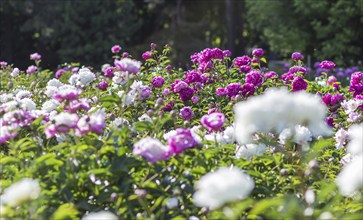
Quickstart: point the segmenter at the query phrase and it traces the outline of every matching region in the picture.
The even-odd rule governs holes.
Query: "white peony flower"
[[[262,132],[266,133],[274,131],[280,133],[287,128],[293,128],[298,124],[306,126],[315,137],[322,135],[330,135],[331,131],[325,123],[326,107],[322,104],[321,99],[304,91],[293,93],[288,92],[286,88],[280,88],[267,90],[265,94],[259,96],[253,97],[246,101],[235,104],[234,111],[236,116],[235,125],[235,134],[237,141],[241,144],[250,143],[252,135],[256,132]]]
[[[247,197],[252,191],[254,187],[254,182],[249,175],[244,172],[238,168],[234,167],[233,168],[221,167],[217,171],[209,173],[203,176],[196,184],[197,190],[193,196],[193,201],[195,205],[202,207],[207,207],[211,209],[215,209],[221,207],[224,203],[237,200],[241,200]]]
[[[14,95],[10,93],[11,94],[4,93],[6,94],[1,94],[0,97],[0,102],[3,103],[10,101],[12,99],[14,99]]]
[[[236,153],[235,155],[237,159],[243,158],[250,159],[252,158],[252,156],[258,155],[262,154],[266,152],[266,145],[261,143],[257,144],[250,144],[239,146],[236,147]]]
[[[4,193],[0,198],[3,204],[6,204],[13,207],[20,205],[24,201],[36,199],[40,194],[41,189],[38,181],[29,178],[25,178],[20,181],[12,185],[4,190]]]
[[[58,92],[59,89],[57,87],[53,86],[47,86],[45,91],[44,94],[48,96],[50,98],[52,98],[55,93]]]
[[[19,75],[20,71],[18,68],[14,68],[10,75],[13,77],[15,77]]]
[[[145,113],[139,117],[138,120],[141,121],[147,121],[152,122],[152,120],[150,116]]]
[[[130,124],[128,120],[123,118],[116,118],[109,124],[114,128],[118,128],[124,125],[129,126]]]
[[[305,127],[300,125],[296,125],[295,128],[295,132],[293,140],[296,143],[303,146],[308,147],[309,145],[308,141],[309,142],[312,141],[312,135],[308,128]]]
[[[177,131],[176,130],[172,130],[168,132],[165,132],[163,136],[164,140],[168,141],[169,139],[177,134]]]
[[[53,78],[54,79],[49,80],[47,84],[47,87],[50,86],[58,88],[64,85],[64,84],[57,79]]]
[[[26,90],[19,90],[16,94],[16,98],[18,99],[22,99],[26,97],[29,98],[32,96],[32,93]]]
[[[74,127],[76,126],[79,119],[77,115],[76,114],[72,114],[67,112],[62,112],[60,113],[54,117],[56,127],[57,126],[63,126],[70,127]]]
[[[96,77],[94,73],[92,72],[87,68],[81,68],[78,73],[78,80],[77,85],[80,86],[86,86],[90,84]]]
[[[60,105],[61,104],[57,101],[52,99],[53,100],[49,100],[43,103],[42,107],[42,111],[43,110],[48,113],[49,113],[54,110],[58,108]]]
[[[25,99],[22,99],[19,101],[21,108],[25,109],[29,111],[34,110],[36,109],[36,105],[32,100],[28,98],[23,98]]]
[[[83,220],[118,220],[118,217],[114,214],[112,212],[106,211],[100,211],[98,212],[92,212],[88,214],[83,216],[82,219]]]
[[[336,133],[334,137],[336,142],[336,145],[335,145],[337,149],[341,149],[344,145],[347,139],[349,139],[349,135],[348,132],[341,128],[336,132]]]
[[[341,101],[341,105],[344,109],[346,114],[349,114],[353,112],[362,104],[363,104],[363,100],[355,99],[350,99],[349,101],[345,100],[342,103]]]

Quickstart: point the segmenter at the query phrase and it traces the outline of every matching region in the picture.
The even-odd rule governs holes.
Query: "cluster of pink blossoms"
[[[198,146],[200,142],[199,137],[190,130],[188,129],[179,129],[181,128],[175,130],[174,134],[169,138],[167,145],[162,144],[159,140],[154,138],[148,137],[142,139],[134,144],[133,154],[137,156],[141,156],[145,157],[148,161],[153,163],[161,160],[165,160],[169,158],[173,155],[177,155],[190,148]]]

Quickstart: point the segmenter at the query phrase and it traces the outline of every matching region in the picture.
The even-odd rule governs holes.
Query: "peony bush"
[[[111,47],[110,64],[104,64],[101,69],[76,63],[64,63],[55,72],[41,67],[41,55],[37,53],[29,55],[34,64],[22,70],[4,61],[0,62],[1,85],[0,92],[0,151],[1,155],[0,216],[5,219],[19,218],[30,219],[277,219],[360,219],[363,215],[363,73],[357,69],[338,75],[333,61],[323,61],[318,64],[319,71],[314,72],[304,66],[302,53],[292,53],[290,65],[283,73],[269,70],[263,49],[255,48],[250,55],[238,55],[233,59],[230,51],[210,47],[191,56],[192,68],[185,70],[171,66],[168,56],[171,50],[167,45],[159,52],[156,44],[152,44],[150,50],[142,54],[143,61],[136,60],[118,45]]]

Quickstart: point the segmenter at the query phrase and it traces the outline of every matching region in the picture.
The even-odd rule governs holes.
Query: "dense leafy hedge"
[[[75,63],[65,64],[56,72],[40,69],[40,54],[31,54],[36,64],[23,71],[1,61],[1,85],[0,98],[1,132],[0,136],[1,156],[1,218],[54,219],[91,218],[122,219],[148,218],[165,219],[237,219],[359,219],[363,216],[362,194],[363,178],[362,147],[363,75],[358,71],[342,78],[333,76],[334,62],[321,61],[319,76],[311,75],[304,66],[301,53],[293,53],[292,67],[284,74],[269,71],[261,48],[254,50],[251,57],[245,55],[232,60],[230,52],[217,49],[206,49],[191,56],[193,68],[187,71],[171,67],[167,56],[171,49],[165,46],[160,53],[152,43],[151,50],[143,53],[144,63],[132,59],[117,46],[112,48],[114,63],[104,65],[101,71]],[[342,81],[346,82],[348,76],[349,86],[342,86]]]

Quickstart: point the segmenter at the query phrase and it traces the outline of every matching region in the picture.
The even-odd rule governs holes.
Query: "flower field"
[[[134,59],[118,45],[111,47],[109,63],[100,68],[74,63],[61,64],[56,71],[41,68],[42,56],[36,52],[29,57],[35,63],[23,71],[4,61],[0,62],[1,85],[0,90],[0,154],[0,217],[6,219],[205,219],[363,219],[363,73],[358,66],[344,70],[336,66],[334,62],[325,60],[318,63],[315,70],[309,70],[304,64],[304,56],[298,52],[293,53],[285,72],[270,71],[262,48],[253,49],[252,54],[232,56],[230,51],[217,48],[203,50],[192,55],[189,70],[172,67],[168,56],[172,49],[151,44],[150,50],[142,54],[142,61]]]

